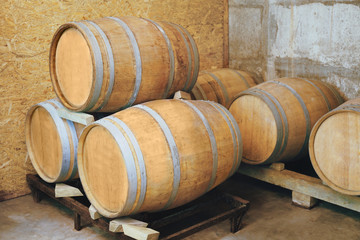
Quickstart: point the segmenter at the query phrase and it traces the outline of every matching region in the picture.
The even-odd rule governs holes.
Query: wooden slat
[[[323,185],[320,179],[308,176],[302,174],[287,170],[279,171],[259,166],[252,166],[243,164],[239,169],[238,172],[244,175],[266,182],[288,189],[311,196],[318,199],[340,206],[359,212],[360,212],[360,198],[355,196],[351,196],[342,194],[333,190],[327,186]]]
[[[269,167],[269,168],[279,171],[281,171],[285,169],[285,164],[283,163],[272,163]]]
[[[60,117],[78,123],[85,125],[87,125],[93,122],[94,120],[94,118],[91,114],[73,112],[63,108],[59,109],[57,111]]]
[[[189,93],[182,91],[177,91],[174,95],[174,99],[180,99],[187,100],[191,100],[191,95]]]
[[[93,205],[92,204],[89,208],[89,213],[91,218],[94,220],[98,219],[102,217],[98,211],[97,211]]]
[[[123,226],[124,224],[137,226],[142,227],[147,227],[148,223],[144,222],[134,219],[127,217],[122,217],[124,218],[115,219],[110,221],[109,224],[109,231],[112,232],[123,232]]]
[[[125,224],[123,225],[124,233],[125,235],[133,238],[139,240],[157,240],[159,237],[159,232],[149,228],[141,227],[133,225]]]
[[[75,187],[67,185],[68,184],[61,183],[57,183],[55,187],[55,196],[56,198],[65,197],[70,197],[83,196],[83,195],[79,189]]]

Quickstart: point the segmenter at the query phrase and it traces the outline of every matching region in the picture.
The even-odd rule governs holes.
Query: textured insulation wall
[[[65,0],[35,0],[31,1],[19,0],[3,0],[0,12],[0,109],[0,201],[25,194],[29,192],[25,182],[25,174],[34,172],[26,151],[24,129],[24,125],[26,113],[30,106],[39,102],[55,97],[51,84],[48,68],[48,57],[50,42],[53,34],[59,26],[65,22],[99,18],[107,16],[132,16],[145,17],[155,20],[161,20],[173,22],[181,25],[188,29],[193,36],[198,45],[201,61],[201,69],[222,67],[224,54],[223,48],[224,38],[224,13],[226,9],[223,0],[184,0],[180,1],[168,0],[135,0],[131,1],[113,0],[79,0],[75,1]]]

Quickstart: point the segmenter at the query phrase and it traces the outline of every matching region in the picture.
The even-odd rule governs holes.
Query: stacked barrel
[[[275,162],[285,162],[299,159],[304,160],[308,154],[315,171],[325,184],[339,192],[351,195],[360,195],[360,183],[358,176],[360,169],[360,159],[359,154],[360,144],[359,125],[360,99],[354,99],[343,103],[343,99],[332,86],[323,82],[296,78],[282,78],[265,82],[240,93],[231,105],[229,109],[239,126],[243,140],[243,161],[248,164],[269,164]]]
[[[169,99],[177,91],[191,92],[198,78],[199,66],[199,54],[194,39],[183,26],[165,22],[156,22],[149,19],[130,17],[110,17],[89,21],[72,22],[61,25],[54,35],[50,50],[50,74],[57,98],[34,105],[28,112],[26,122],[26,139],[29,155],[34,167],[42,179],[48,182],[62,182],[80,177],[85,193],[94,207],[105,217],[117,217],[145,211],[157,211],[173,208],[184,204],[202,195],[217,186],[235,173],[242,159],[242,139],[237,123],[228,110],[220,104],[209,101],[188,101]],[[255,84],[250,77],[226,68],[224,72],[234,72],[233,77],[224,79],[221,83],[230,87],[226,96],[232,96]],[[66,111],[70,114],[84,112],[92,114],[96,121],[86,126],[62,118],[61,111]],[[240,90],[232,90],[234,77],[241,78],[244,84]],[[98,112],[104,112],[106,117]]]
[[[360,102],[356,101],[339,106],[343,101],[338,92],[331,86],[323,82],[297,78],[282,78],[257,84],[256,78],[249,72],[232,69],[218,69],[199,72],[199,53],[194,40],[186,29],[176,24],[132,17],[109,17],[95,20],[66,23],[57,30],[53,38],[50,50],[50,75],[58,100],[49,100],[35,105],[29,110],[26,121],[26,139],[29,155],[36,171],[46,182],[61,182],[80,177],[85,192],[92,205],[104,216],[112,218],[141,212],[165,210],[182,205],[202,195],[220,184],[235,173],[242,159],[247,164],[267,164],[280,161],[292,161],[306,155],[310,140],[310,156],[316,170],[321,178],[327,179],[330,186],[336,185],[338,189],[348,188],[347,193],[359,193],[360,189],[356,176],[359,169],[356,156],[345,155],[355,160],[339,163],[342,146],[349,145],[349,151],[358,148],[358,136],[350,130],[359,126],[350,121],[356,121]],[[96,121],[86,126],[59,117],[59,110],[92,113]],[[193,100],[182,100],[168,99],[180,90],[190,93]],[[333,157],[327,158],[327,148],[332,138],[339,139],[340,144],[332,149]],[[342,123],[349,123],[348,127],[339,134],[331,129],[341,129]],[[335,176],[336,168],[343,169],[344,178]],[[106,118],[98,112],[106,112]]]

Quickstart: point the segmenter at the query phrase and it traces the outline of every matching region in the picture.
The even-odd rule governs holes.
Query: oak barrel
[[[360,177],[359,179],[360,170],[360,97],[346,102],[322,117],[315,125],[311,133],[309,143],[309,151],[311,162],[318,176],[329,186],[335,190],[342,193],[352,195],[360,195]]]
[[[242,144],[240,132],[235,121],[227,109],[217,103],[206,101],[157,100],[134,106],[93,123],[85,128],[79,140],[78,159],[79,175],[86,194],[92,204],[103,216],[112,218],[147,211],[156,211],[168,209],[184,204],[198,197],[217,186],[233,174],[240,164],[242,152]]]
[[[192,99],[201,100],[208,100],[217,102],[221,104],[227,108],[229,108],[231,103],[234,99],[236,95],[245,90],[256,85],[256,81],[248,72],[227,68],[220,69],[210,70],[205,70],[200,72],[196,83],[194,87],[191,91]]]
[[[135,104],[156,99],[167,98],[178,90],[189,91],[193,88],[197,78],[199,67],[199,55],[195,41],[186,29],[176,24],[165,22],[155,22],[148,19],[132,17],[108,17],[89,21],[70,22],[59,27],[52,40],[50,51],[50,72],[53,86],[58,97],[65,106],[72,110],[90,112],[115,112]]]
[[[54,99],[52,99],[35,105],[30,108],[26,117],[26,144],[29,156],[36,171],[43,180],[50,183],[67,181],[78,177],[77,166],[77,148],[79,131],[79,127],[71,121],[60,118],[58,114],[57,109],[65,107],[61,103]]]
[[[243,161],[250,164],[266,164],[279,161],[288,161],[293,160],[307,152],[308,142],[311,129],[319,118],[342,103],[342,99],[337,91],[329,85],[320,81],[316,81],[296,78],[283,78],[265,82],[247,90],[241,93],[235,101],[230,106],[230,111],[238,123],[243,139]]]

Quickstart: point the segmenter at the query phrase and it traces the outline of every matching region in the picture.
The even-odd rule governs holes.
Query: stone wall
[[[277,0],[230,0],[229,4],[230,20],[229,26],[230,50],[230,67],[240,68],[252,71],[264,77],[265,81],[281,77],[301,77],[321,80],[330,83],[338,88],[346,98],[360,97],[360,0],[346,1],[332,1],[320,0],[316,1],[304,0],[293,1]]]

